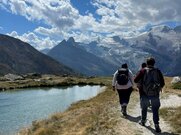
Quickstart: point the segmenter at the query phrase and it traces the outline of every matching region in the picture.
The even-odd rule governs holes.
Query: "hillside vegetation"
[[[172,85],[173,90],[174,89],[177,89],[181,90],[181,82],[179,82]]]

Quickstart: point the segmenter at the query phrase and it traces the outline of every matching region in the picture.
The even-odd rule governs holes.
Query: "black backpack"
[[[160,78],[158,69],[154,68],[145,68],[145,74],[144,72],[143,83],[142,81],[143,85],[143,92],[148,96],[155,96],[159,95],[159,93],[161,89],[160,82]]]
[[[126,85],[128,83],[129,79],[128,75],[129,73],[128,69],[122,68],[118,70],[118,73],[116,79],[117,79],[117,83],[120,85]]]

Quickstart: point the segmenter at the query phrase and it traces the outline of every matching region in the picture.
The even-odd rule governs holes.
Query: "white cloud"
[[[74,8],[72,6],[70,2],[71,1],[65,0],[42,0],[38,0],[40,1],[34,0],[30,0],[32,1],[26,0],[9,0],[8,2],[4,1],[0,4],[4,7],[6,7],[6,9],[12,12],[12,13],[21,15],[25,17],[29,20],[32,21],[36,20],[39,21],[43,21],[47,24],[52,27],[56,27],[60,29],[64,29],[73,26],[74,24],[75,19],[78,18],[78,11]]]
[[[17,38],[18,38],[18,33],[15,31],[10,32],[12,33],[7,33],[7,35]],[[25,41],[24,40],[24,42],[25,42]]]
[[[73,29],[77,29],[81,31],[93,31],[95,26],[99,25],[98,21],[97,23],[96,20],[93,16],[92,14],[90,14],[83,16],[79,15],[79,17],[76,21],[74,26]]]
[[[114,10],[108,7],[101,5],[100,5],[98,9],[97,8],[96,13],[102,16],[109,16],[107,15],[112,16],[114,15]]]
[[[54,37],[59,37],[61,40],[63,37],[63,33],[61,31],[60,32],[58,28],[51,28],[39,27],[35,29],[34,32],[38,34],[45,35],[43,36],[48,36],[54,38],[52,37],[56,38]]]
[[[180,10],[181,1],[179,0],[171,0],[173,1],[167,0],[154,0],[150,1],[138,0],[111,0],[113,1],[105,0],[94,0],[94,5],[97,6],[97,13],[101,15],[104,13],[100,12],[101,11],[105,11],[105,8],[109,8],[106,11],[109,9],[115,13],[113,14],[112,12],[112,16],[116,16],[116,19],[118,19],[124,24],[123,26],[127,25],[129,26],[131,25],[139,27],[143,25],[145,25],[149,22],[153,24],[156,24],[171,20],[176,21],[180,21],[181,19],[181,8]],[[108,13],[107,17],[109,15]]]
[[[22,34],[24,35],[20,35],[15,31],[12,32],[7,34],[7,35],[12,36],[21,40],[28,43],[34,47],[38,50],[41,50],[47,48],[51,48],[58,44],[58,42],[61,42],[59,41],[55,41],[49,38],[50,37],[42,38],[38,37],[37,35],[32,32],[26,33]]]
[[[78,10],[73,7],[70,0],[30,0],[1,0],[0,4],[0,8],[7,10],[15,14],[21,15],[25,17],[31,21],[40,21],[49,26],[46,27],[40,26],[33,31],[26,34],[26,33],[20,36],[29,42],[30,42],[29,38],[34,36],[36,42],[32,43],[33,44],[37,43],[38,48],[40,47],[39,43],[44,47],[43,42],[45,42],[51,46],[57,42],[57,40],[61,40],[64,38],[66,39],[72,36],[78,41],[90,41],[95,39],[99,37],[108,37],[118,35],[123,37],[127,37],[136,35],[140,33],[139,30],[146,26],[148,24],[156,25],[168,21],[176,21],[180,22],[181,18],[181,10],[180,6],[181,4],[181,0],[154,0],[150,1],[140,0],[91,0],[92,5],[96,7],[96,14],[100,16],[100,19],[95,18],[93,14],[89,12],[89,14],[84,15],[80,15]],[[42,34],[45,39],[44,41],[42,37],[37,36]]]

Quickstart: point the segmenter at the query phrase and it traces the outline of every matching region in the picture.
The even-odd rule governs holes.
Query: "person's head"
[[[123,63],[121,67],[127,69],[128,67],[128,66],[125,62],[124,65]]]
[[[144,68],[148,65],[144,62],[145,63],[142,63],[141,67]]]
[[[147,66],[154,66],[155,62],[155,59],[153,57],[149,57],[151,58],[148,58],[146,62]]]

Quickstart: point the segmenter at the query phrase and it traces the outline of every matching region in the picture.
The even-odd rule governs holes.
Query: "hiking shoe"
[[[127,112],[122,110],[121,111],[123,116],[127,116]]]
[[[145,126],[145,121],[141,120],[138,122],[141,126]]]
[[[157,133],[161,133],[161,130],[159,125],[157,124],[155,124],[155,130]]]
[[[127,113],[126,112],[122,112],[123,116],[127,116]]]
[[[126,107],[127,106],[122,106],[122,110],[121,111],[123,115],[123,116],[127,116]]]

